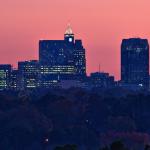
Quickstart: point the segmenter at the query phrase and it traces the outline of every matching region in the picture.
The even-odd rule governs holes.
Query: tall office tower
[[[19,82],[19,86],[21,89],[32,88],[37,88],[39,85],[39,62],[36,60],[32,60],[30,61],[18,62],[18,70],[19,76],[18,74]]]
[[[68,26],[66,31],[64,35],[64,40],[41,40],[39,43],[39,60],[41,67],[41,76],[42,84],[46,84],[48,87],[48,84],[58,83],[55,81],[64,80],[70,80],[74,79],[79,76],[86,76],[86,67],[85,50],[82,45],[82,44],[81,40],[74,40],[74,35],[72,30],[70,26]]]
[[[132,39],[125,39],[122,41],[121,50],[121,80],[123,83],[132,84],[138,85],[143,87],[144,88],[148,88],[149,82],[149,47],[148,40],[146,39],[134,38],[130,38]]]
[[[5,64],[7,65],[0,65],[0,90],[5,90],[9,89],[10,85],[10,83],[11,69],[12,69],[10,64]]]

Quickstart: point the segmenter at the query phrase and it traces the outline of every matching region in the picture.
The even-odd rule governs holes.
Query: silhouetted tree
[[[145,145],[145,146],[144,150],[150,150],[150,145]]]
[[[105,147],[98,149],[101,150],[110,150],[108,146],[105,146]]]
[[[120,141],[116,141],[114,142],[110,145],[110,149],[113,150],[125,150],[124,144]]]
[[[53,150],[77,150],[77,146],[75,145],[68,145],[70,144],[62,146],[58,146]]]

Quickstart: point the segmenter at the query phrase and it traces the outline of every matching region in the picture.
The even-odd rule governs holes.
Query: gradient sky
[[[74,32],[77,39],[81,38],[86,49],[87,59],[87,67],[88,73],[94,71],[98,71],[99,64],[101,64],[101,70],[110,73],[111,75],[115,75],[116,79],[120,79],[120,46],[122,38],[137,37],[147,38],[150,39],[150,0],[0,0],[0,63],[10,63],[17,67],[17,61],[34,59],[38,59],[38,43],[39,39],[63,39],[63,35],[68,22],[70,22],[72,26]]]

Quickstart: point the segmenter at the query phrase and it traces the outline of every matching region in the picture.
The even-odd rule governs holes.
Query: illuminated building
[[[130,38],[132,39],[125,39],[122,41],[121,50],[121,81],[122,83],[136,85],[141,86],[144,88],[148,88],[149,84],[149,47],[148,40],[146,39],[134,38]]]
[[[80,79],[80,77],[83,78],[86,76],[86,61],[85,54],[85,50],[82,44],[82,41],[80,40],[75,40],[75,45],[74,58],[76,73],[76,74]]]
[[[39,85],[39,62],[36,60],[30,60],[32,61],[28,61],[18,62],[19,79],[19,86],[21,89],[32,88],[37,88]]]
[[[14,69],[13,68],[11,72],[10,83],[10,89],[15,90],[19,90],[19,77],[18,70]]]
[[[53,68],[48,65],[41,65],[40,68],[40,87],[48,88],[53,87],[51,88],[57,87],[59,80],[58,82],[59,78],[57,75],[57,70],[56,70],[53,71],[54,68]],[[56,71],[56,73],[54,72]]]
[[[41,83],[47,87],[48,86],[50,86],[48,84],[52,85],[51,84],[59,82],[61,80],[72,80],[77,78],[81,78],[86,76],[86,67],[85,50],[82,45],[82,41],[80,40],[74,40],[74,35],[70,26],[68,26],[66,31],[64,35],[64,40],[40,40],[39,43],[39,59],[40,65]]]
[[[0,90],[5,90],[9,89],[10,83],[11,68],[11,65],[7,64],[3,65],[0,65]]]

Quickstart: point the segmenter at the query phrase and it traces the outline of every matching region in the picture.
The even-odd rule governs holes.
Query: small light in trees
[[[46,137],[45,142],[48,143],[49,141],[48,137],[47,139]]]
[[[139,84],[140,87],[143,87],[143,84]]]

